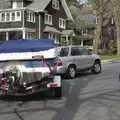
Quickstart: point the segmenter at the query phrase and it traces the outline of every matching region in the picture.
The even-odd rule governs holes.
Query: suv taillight
[[[62,62],[58,62],[57,66],[63,66],[63,63]]]
[[[59,59],[57,62],[57,66],[63,66],[63,62]]]

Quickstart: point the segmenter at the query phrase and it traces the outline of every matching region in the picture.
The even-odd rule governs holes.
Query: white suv
[[[97,73],[96,74],[101,72],[101,60],[99,56],[95,54],[94,54],[87,49],[83,47],[79,46],[62,46],[64,47],[59,47],[58,50],[59,56],[57,70],[57,74],[62,74],[66,75],[70,78],[74,78],[75,77],[77,72],[79,71],[88,70],[90,69],[93,73]]]

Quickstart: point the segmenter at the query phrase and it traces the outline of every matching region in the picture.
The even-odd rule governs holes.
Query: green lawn
[[[113,59],[117,60],[120,60],[120,56],[114,55],[100,55],[102,60],[108,60],[110,59],[115,60]]]

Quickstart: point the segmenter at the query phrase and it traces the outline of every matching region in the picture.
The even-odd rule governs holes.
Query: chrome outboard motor
[[[21,78],[20,73],[20,72],[18,68],[17,67],[13,67],[13,68],[3,72],[3,74],[1,80],[1,86],[2,92],[5,96],[6,95],[9,93],[13,93],[17,91],[20,86],[19,80],[21,79],[20,76]]]

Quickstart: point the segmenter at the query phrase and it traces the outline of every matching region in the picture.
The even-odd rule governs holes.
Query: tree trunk
[[[94,49],[95,53],[98,53],[99,51],[99,47],[101,43],[102,37],[102,31],[103,17],[103,8],[104,4],[103,0],[99,0],[100,4],[100,6],[98,7],[100,7],[98,11],[98,22],[96,28],[95,34],[95,38],[94,42],[95,40]]]
[[[101,36],[102,32],[102,25],[103,21],[102,23],[103,19],[102,15],[99,15],[98,23],[97,24],[95,32],[95,40],[94,49],[95,53],[98,53],[99,51],[99,47],[101,43],[102,34]]]
[[[113,9],[113,13],[115,18],[115,22],[117,31],[117,55],[120,55],[120,1],[118,0],[110,0],[112,1]]]

